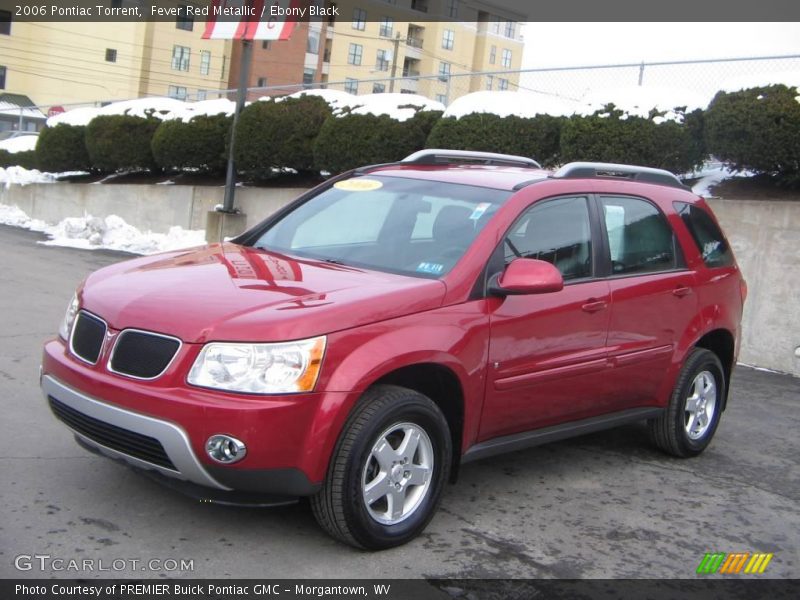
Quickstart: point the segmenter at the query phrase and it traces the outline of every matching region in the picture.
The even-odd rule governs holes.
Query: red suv
[[[729,247],[707,204],[666,171],[623,165],[573,162],[550,174],[529,158],[427,149],[398,163],[365,167],[328,180],[231,242],[126,261],[95,272],[78,288],[57,338],[45,345],[41,384],[52,411],[87,449],[121,460],[198,497],[222,503],[281,504],[308,495],[320,525],[335,538],[360,548],[381,549],[405,543],[421,532],[436,511],[446,481],[453,480],[461,463],[644,419],[657,446],[676,457],[697,456],[711,441],[725,406],[736,357],[746,288]]]

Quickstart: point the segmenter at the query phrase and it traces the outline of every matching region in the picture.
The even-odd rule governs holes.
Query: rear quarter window
[[[674,206],[690,233],[697,247],[706,266],[710,268],[725,267],[733,265],[734,261],[732,252],[719,227],[708,213],[701,208],[691,204],[675,201]]]

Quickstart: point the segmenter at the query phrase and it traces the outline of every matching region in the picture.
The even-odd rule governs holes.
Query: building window
[[[486,90],[491,90],[493,89],[494,77],[493,75],[488,75],[486,78]]]
[[[427,0],[412,0],[411,5],[412,10],[415,10],[421,12],[428,12],[428,4]]]
[[[447,103],[447,96],[443,94],[436,94],[435,98],[437,102],[442,103],[440,104],[446,105]]]
[[[257,87],[261,88],[267,86],[267,78],[265,77],[259,77],[257,80]]]
[[[384,17],[381,22],[379,30],[379,35],[382,37],[392,37],[393,33],[393,29],[394,21],[391,17]]]
[[[314,82],[314,78],[316,73],[316,69],[305,68],[303,75],[303,84],[311,84]]]
[[[312,54],[317,55],[319,54],[320,38],[320,30],[314,29],[310,29],[308,33],[307,42],[306,52]]]
[[[439,67],[439,79],[443,81],[447,80],[449,78],[451,71],[451,67],[450,63],[444,62],[440,62]]]
[[[207,99],[207,91],[205,90],[199,89],[197,92],[197,101],[202,101]]]
[[[117,59],[117,50],[115,49],[107,48],[105,51],[105,61],[114,63]]]
[[[379,83],[374,83],[372,92],[375,93],[384,93],[385,91],[385,84]]]
[[[209,51],[200,51],[200,71],[201,75],[209,75],[210,70],[211,52]]]
[[[262,43],[262,49],[265,50],[269,50],[271,47],[271,41],[269,40],[263,40]]]
[[[510,20],[505,22],[504,30],[504,34],[506,38],[514,39],[515,35],[516,23]]]
[[[359,8],[354,8],[353,15],[352,28],[358,30],[365,30],[365,26],[367,15],[366,10]]]
[[[389,71],[389,51],[381,49],[377,50],[376,67],[375,65],[376,70],[381,71]]]
[[[498,89],[502,91],[508,90],[509,84],[509,80],[504,78],[499,78],[498,81]]]
[[[509,49],[502,49],[502,56],[501,63],[504,68],[511,68],[512,62],[512,51]]]
[[[0,66],[0,89],[5,89],[6,85],[6,75],[7,71],[5,66]]]
[[[447,16],[452,19],[456,19],[458,15],[459,0],[447,0]]]
[[[0,11],[0,34],[5,35],[10,35],[11,29],[12,12],[6,11],[2,10],[4,11]]]
[[[194,17],[188,14],[189,5],[183,4],[178,4],[178,13],[176,17],[176,28],[187,31],[192,31],[193,29]]]
[[[490,32],[494,34],[498,34],[499,36],[500,30],[500,22],[497,20],[493,20],[490,25]]]
[[[189,47],[175,45],[173,46],[172,67],[173,70],[188,71],[189,69],[191,51]]]
[[[489,60],[489,64],[494,64],[496,63],[496,59],[497,47],[493,44],[490,48]]]
[[[180,100],[186,100],[187,94],[187,88],[182,86],[169,85],[168,92],[168,97]]]
[[[363,50],[363,45],[351,43],[349,46],[348,59],[348,64],[357,65],[361,65],[362,56]]]
[[[442,48],[449,50],[452,50],[454,46],[454,31],[446,28],[443,32],[442,41]]]
[[[344,91],[353,94],[358,94],[358,80],[351,78],[346,78],[344,86]]]

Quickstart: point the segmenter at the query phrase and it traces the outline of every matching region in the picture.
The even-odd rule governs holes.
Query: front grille
[[[84,360],[92,364],[96,363],[99,357],[106,331],[106,324],[100,319],[82,311],[77,316],[73,329],[71,341],[71,348],[73,353]]]
[[[114,372],[139,378],[150,379],[157,377],[164,372],[180,347],[180,341],[174,338],[136,330],[125,330],[120,334],[113,351],[110,363],[110,369]]]
[[[157,439],[124,429],[86,415],[49,396],[48,399],[50,407],[55,416],[81,435],[106,447],[149,463],[175,471],[177,470],[167,455],[162,445]]]

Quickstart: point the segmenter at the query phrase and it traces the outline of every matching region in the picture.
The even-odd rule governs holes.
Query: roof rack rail
[[[610,163],[590,162],[572,162],[563,166],[551,176],[555,178],[622,178],[640,182],[650,183],[685,189],[690,188],[682,183],[677,176],[667,170],[640,166]]]
[[[408,163],[426,165],[461,163],[469,162],[487,165],[510,166],[518,166],[538,169],[542,166],[536,161],[530,158],[521,156],[486,152],[439,149],[425,149],[414,153],[403,159],[402,163]]]

